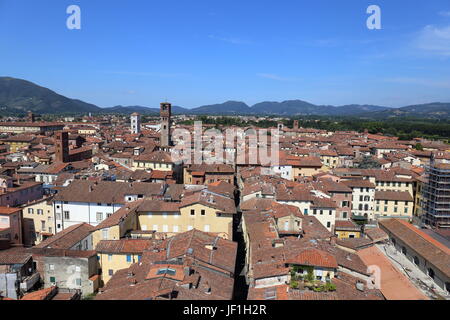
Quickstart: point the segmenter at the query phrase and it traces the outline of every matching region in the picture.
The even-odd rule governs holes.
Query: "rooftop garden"
[[[292,266],[290,273],[291,277],[290,284],[290,288],[296,290],[310,290],[316,292],[329,292],[336,291],[336,287],[331,281],[327,273],[325,276],[326,281],[317,280],[314,274],[314,268],[310,266]]]

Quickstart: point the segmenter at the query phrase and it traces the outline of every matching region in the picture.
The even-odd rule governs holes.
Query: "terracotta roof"
[[[336,243],[340,246],[348,248],[355,250],[369,246],[373,244],[372,240],[371,240],[367,238],[347,238],[345,239],[338,239],[337,238]]]
[[[350,220],[336,220],[335,223],[335,230],[340,230],[345,231],[343,230],[352,231],[361,231],[361,227],[357,225],[353,222]]]
[[[250,287],[248,293],[247,300],[255,301],[256,300],[288,300],[288,295],[289,289],[288,285],[276,285],[278,286],[274,286],[265,288],[260,288]]]
[[[181,204],[177,202],[170,202],[159,200],[145,200],[140,203],[138,208],[137,211],[138,213],[143,212],[179,212],[180,206]]]
[[[245,196],[256,193],[260,193],[264,195],[269,195],[273,196],[275,194],[275,190],[276,190],[274,185],[265,181],[260,181],[256,182],[252,182],[252,183],[248,182],[244,183],[244,185],[241,193],[243,197],[244,196]]]
[[[5,207],[0,207],[0,215],[10,215],[19,212],[23,211],[22,210],[21,208]]]
[[[314,249],[307,249],[287,259],[287,263],[299,265],[311,266],[331,268],[337,268],[338,266],[336,259],[330,254],[326,252],[320,250]]]
[[[367,288],[366,283],[363,283],[363,290],[358,290],[356,286],[358,282],[361,283],[361,280],[349,274],[342,272],[340,272],[336,278],[332,279],[332,283],[336,285],[336,293],[339,300],[345,300],[349,301],[360,300],[386,300],[380,290]]]
[[[32,247],[30,250],[34,257],[35,256],[58,257],[62,257],[85,258],[89,258],[95,256],[96,256],[96,252],[92,250],[78,250],[64,249],[46,248],[42,248]]]
[[[147,280],[159,278],[167,278],[179,281],[182,281],[185,277],[183,266],[177,265],[172,265],[168,264],[166,265],[153,265],[150,269],[145,279]]]
[[[342,184],[343,183],[349,187],[352,188],[375,188],[375,185],[368,180],[364,179],[352,179],[348,180],[342,180]]]
[[[375,200],[379,200],[398,201],[408,201],[410,202],[414,200],[410,193],[406,191],[376,191],[375,194]]]
[[[390,233],[397,237],[414,250],[431,264],[437,268],[448,277],[450,277],[450,249],[430,236],[415,227],[407,222],[400,219],[387,219],[379,221],[380,227],[389,234]]]
[[[67,293],[63,292],[58,292],[53,298],[52,300],[55,301],[67,301],[72,300],[78,296],[76,292],[71,292]]]
[[[125,182],[97,181],[80,180],[74,180],[70,185],[62,189],[55,197],[55,201],[89,202],[96,203],[117,203],[121,204],[125,203],[125,195],[142,195],[147,197],[158,196],[162,196],[164,191],[164,184],[157,183],[135,182],[131,183]]]
[[[337,208],[337,206],[336,202],[329,198],[324,198],[313,196],[313,200],[312,203],[311,208]]]
[[[134,160],[137,161],[151,162],[158,163],[173,163],[171,154],[169,152],[161,151],[154,151],[154,152],[143,154],[135,157]]]
[[[187,167],[187,171],[190,172],[202,172],[207,174],[214,173],[234,174],[235,172],[234,168],[230,165],[224,164],[208,164],[204,163],[199,165],[195,164],[190,165]]]
[[[382,229],[378,228],[367,228],[369,229],[365,229],[365,235],[374,242],[376,242],[386,240],[388,239],[388,235]]]
[[[235,186],[232,184],[225,181],[216,181],[216,182],[208,184],[207,187],[211,192],[221,194],[231,198],[234,199]]]
[[[173,176],[173,171],[163,171],[153,170],[150,175],[150,178],[153,179],[158,179],[162,180],[166,179],[170,177],[171,179]]]
[[[227,197],[220,195],[216,195],[205,191],[201,191],[185,197],[182,199],[180,208],[181,208],[195,204],[201,204],[205,206],[213,208],[218,210],[219,212],[229,214],[236,214],[236,208],[234,200]]]
[[[311,183],[314,188],[317,189],[322,190],[326,192],[333,193],[352,193],[351,187],[350,189],[346,184],[339,182],[335,182],[329,179],[323,178],[319,181]],[[326,175],[328,173],[322,173]]]
[[[226,300],[232,298],[233,290],[235,262],[237,244],[233,242],[196,230],[192,230],[167,239],[155,242],[154,246],[144,252],[140,263],[134,264],[127,269],[117,271],[107,284],[95,298],[97,300],[156,300],[161,299],[194,300]]]
[[[315,240],[320,239],[329,239],[332,235],[332,233],[328,231],[328,230],[317,218],[311,215],[308,215],[303,217],[302,229],[304,233],[304,237],[307,239]]]
[[[284,204],[280,204],[276,202],[272,202],[271,206],[265,210],[265,213],[268,213],[272,215],[276,219],[287,216],[292,216],[303,217],[303,215],[298,207]]]
[[[17,248],[12,248],[4,250],[0,250],[0,265],[25,264],[31,257],[31,253],[27,250],[23,248],[15,247]]]
[[[299,157],[298,159],[294,160],[288,160],[288,163],[293,166],[298,167],[322,167],[322,163],[319,157],[308,156],[306,157]]]
[[[45,240],[36,246],[36,248],[45,248],[66,249],[70,249],[89,235],[94,229],[94,227],[86,223],[81,223],[67,228],[53,236]]]
[[[273,199],[256,198],[256,197],[240,203],[240,208],[242,211],[259,210],[266,210],[271,207],[271,206],[274,201]]]
[[[398,149],[407,150],[408,148],[408,146],[399,144],[395,142],[382,142],[377,144],[376,144],[372,147],[378,149]]]
[[[6,142],[25,142],[30,143],[35,140],[35,138],[34,136],[26,135],[18,135],[16,136],[12,136],[8,138],[2,139],[1,140],[1,141]]]
[[[306,188],[302,185],[298,185],[293,188],[287,188],[284,184],[282,185],[276,185],[276,200],[279,201],[297,201],[312,202],[314,198],[310,190]]]
[[[49,300],[57,292],[57,288],[56,286],[52,286],[52,287],[47,288],[29,293],[24,295],[20,300]]]
[[[96,251],[102,253],[136,253],[134,254],[142,253],[152,245],[153,240],[143,239],[123,239],[119,240],[102,240],[98,243],[96,247]]]
[[[140,200],[130,203],[128,203],[124,206],[115,212],[104,220],[93,229],[98,230],[105,228],[108,228],[117,225],[126,219],[128,216],[136,214],[137,210],[139,206],[143,201],[144,200]]]

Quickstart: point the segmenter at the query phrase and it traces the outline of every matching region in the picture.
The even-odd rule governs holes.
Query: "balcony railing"
[[[39,280],[40,278],[40,274],[38,273],[34,273],[34,274],[24,279],[20,284],[20,289],[26,292],[30,290]]]

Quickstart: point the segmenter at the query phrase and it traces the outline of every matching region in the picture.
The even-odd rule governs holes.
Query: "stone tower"
[[[161,103],[160,108],[161,125],[160,136],[160,146],[163,147],[167,147],[171,146],[170,125],[171,127],[171,104],[166,102],[165,103]]]
[[[284,124],[280,122],[277,124],[278,132],[279,134],[283,133],[284,129]]]
[[[139,134],[141,130],[141,121],[140,114],[138,113],[133,113],[130,118],[131,122],[131,132],[134,134]]]
[[[33,112],[32,111],[28,111],[27,116],[27,121],[30,122],[34,123],[35,121],[35,116]]]
[[[65,163],[70,162],[69,149],[69,136],[67,131],[60,131],[56,133],[56,150],[55,154],[56,158],[56,161]]]

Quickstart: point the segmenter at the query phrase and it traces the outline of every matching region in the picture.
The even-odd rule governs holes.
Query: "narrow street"
[[[241,223],[242,219],[242,213],[240,210],[240,192],[238,188],[235,196],[236,202],[235,200],[237,213],[233,222],[233,240],[238,243],[237,253],[236,258],[235,281],[234,292],[233,294],[234,300],[238,300],[242,301],[247,299],[248,290],[248,286],[246,282],[245,275],[245,245],[242,231],[242,227]]]
[[[239,221],[235,222],[233,238],[238,244],[237,254],[236,259],[235,281],[234,294],[234,300],[246,300],[248,292],[248,286],[246,282],[245,275],[245,245],[244,241],[241,227],[240,223],[241,213],[238,213]]]

